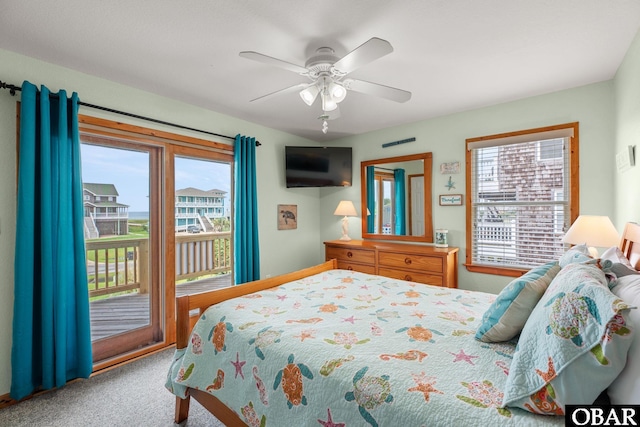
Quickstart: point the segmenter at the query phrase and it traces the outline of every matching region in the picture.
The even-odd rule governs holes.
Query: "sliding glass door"
[[[160,235],[157,231],[161,226],[160,191],[160,161],[162,152],[160,148],[124,140],[105,138],[96,135],[82,134],[82,146],[83,194],[84,204],[84,226],[90,301],[91,327],[94,361],[100,361],[148,345],[162,341],[163,335],[161,321],[161,276],[156,266],[162,265]]]
[[[179,295],[232,285],[233,179],[233,149],[232,145],[81,115],[80,120],[85,217],[84,223],[90,298],[91,324],[95,371],[166,346],[175,341],[175,298]]]
[[[232,196],[231,192],[232,172],[231,163],[215,154],[196,150],[191,150],[175,156],[174,164],[175,214],[175,292],[177,296],[232,286]]]

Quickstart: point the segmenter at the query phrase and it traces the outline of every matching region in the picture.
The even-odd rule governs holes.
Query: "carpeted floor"
[[[101,426],[109,427],[140,426],[151,427],[176,426],[173,421],[175,397],[163,387],[173,353],[173,348],[142,359],[86,380],[78,381],[62,388],[0,410],[0,426],[23,427]],[[194,400],[191,400],[189,419],[180,426],[188,427],[225,427]]]

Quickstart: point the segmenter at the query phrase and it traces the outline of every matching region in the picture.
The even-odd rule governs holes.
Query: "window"
[[[467,207],[467,245],[466,266],[469,271],[516,276],[532,267],[558,258],[565,248],[561,239],[565,231],[578,214],[578,123],[568,124],[504,134],[467,139],[467,191],[471,196],[471,202]]]

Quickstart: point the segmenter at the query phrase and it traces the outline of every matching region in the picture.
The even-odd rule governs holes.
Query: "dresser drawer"
[[[443,272],[443,257],[432,256],[434,257],[412,254],[406,254],[391,252],[380,251],[378,254],[378,265],[383,266],[394,267],[403,269],[407,269],[430,272],[441,273]]]
[[[397,279],[410,281],[428,284],[430,285],[441,286],[443,285],[443,280],[442,276],[434,275],[412,271],[404,270],[398,270],[390,268],[382,267],[378,267],[378,274],[384,276]]]
[[[330,247],[326,247],[326,258],[327,260],[335,258],[339,261],[343,261],[361,263],[369,264],[373,266],[375,263],[375,255],[374,251],[359,249],[348,248]]]
[[[375,266],[371,265],[365,265],[352,263],[344,261],[338,261],[338,268],[341,269],[350,270],[370,274],[376,274]]]

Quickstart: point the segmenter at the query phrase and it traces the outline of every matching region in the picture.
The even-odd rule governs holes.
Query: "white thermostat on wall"
[[[625,149],[620,152],[616,154],[616,163],[618,172],[622,172],[628,169],[635,164],[634,155],[634,150],[635,146],[628,145]]]

